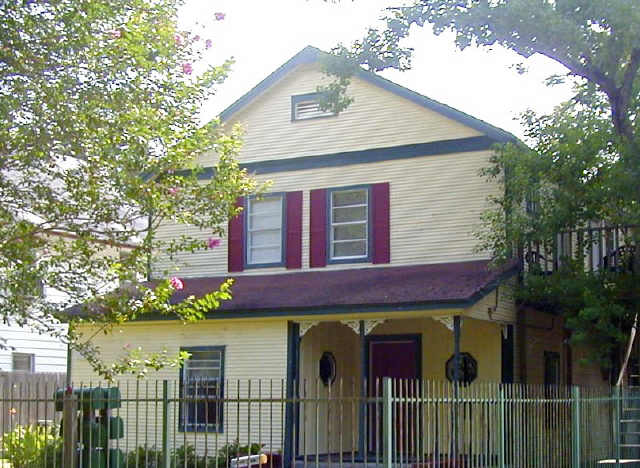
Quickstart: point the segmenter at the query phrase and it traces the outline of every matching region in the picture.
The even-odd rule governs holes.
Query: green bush
[[[51,426],[47,427],[30,425],[24,426],[17,425],[11,432],[5,433],[2,437],[1,443],[5,459],[10,461],[12,468],[45,468],[53,466],[55,457],[55,466],[62,466],[62,439],[59,435],[57,427]]]
[[[225,445],[218,450],[217,456],[201,456],[197,455],[195,447],[189,444],[176,448],[171,454],[171,468],[215,468],[216,466],[220,468],[225,468],[232,458],[252,454],[258,454],[263,446],[262,444],[242,445],[241,446],[237,440],[232,443]],[[132,451],[127,454],[128,467],[153,468],[158,468],[162,465],[161,456],[161,451],[154,447],[146,448],[142,446]]]
[[[136,450],[134,450],[128,453],[126,459],[125,466],[129,467],[152,468],[160,468],[162,465],[162,452],[154,447],[147,447],[141,446]]]

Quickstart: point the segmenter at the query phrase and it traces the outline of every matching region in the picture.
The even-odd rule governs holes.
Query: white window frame
[[[247,197],[245,223],[245,262],[245,268],[277,266],[284,266],[285,243],[284,239],[286,227],[285,212],[285,204],[286,202],[284,193],[274,193],[257,197]],[[278,198],[280,201],[280,226],[278,229],[274,228],[264,229],[256,229],[252,228],[252,217],[257,215],[252,214],[252,203],[263,201],[269,198]],[[256,232],[276,231],[280,230],[279,243],[280,255],[278,260],[274,262],[266,262],[259,263],[250,261],[252,249],[265,249],[278,247],[275,245],[260,245],[256,247],[252,245],[252,234]]]
[[[180,350],[189,352],[192,356],[184,361],[181,376],[180,386],[183,400],[180,409],[180,432],[222,432],[224,420],[224,409],[220,399],[224,394],[224,376],[225,354],[226,350],[224,346],[197,346],[195,347],[184,347]],[[216,421],[190,420],[190,408],[196,412],[201,411],[196,405],[215,405],[213,409],[216,416]],[[210,369],[218,371],[218,376],[206,379],[190,378],[189,373],[191,369]],[[204,353],[218,353],[219,357],[215,359],[194,359],[195,354]],[[192,365],[196,362],[202,363],[211,362],[209,367],[201,365]],[[195,401],[190,401],[190,398],[195,398]],[[210,409],[205,407],[204,412]]]
[[[328,217],[329,221],[328,224],[329,234],[328,239],[329,243],[328,254],[328,260],[331,262],[354,261],[369,260],[371,253],[370,223],[371,211],[371,195],[369,186],[358,186],[356,187],[350,187],[331,189],[328,191],[329,199],[328,209],[329,209]],[[335,208],[350,208],[365,207],[366,215],[364,221],[354,221],[334,222],[334,207],[333,204],[334,194],[348,192],[358,192],[362,190],[365,194],[365,203],[361,203],[349,205],[343,205]],[[357,224],[365,224],[365,238],[342,240],[334,240],[334,226],[354,225]],[[365,255],[334,256],[334,245],[337,243],[356,242],[354,241],[365,241]]]

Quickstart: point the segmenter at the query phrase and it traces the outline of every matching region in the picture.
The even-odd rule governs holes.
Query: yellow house
[[[238,161],[260,180],[273,180],[270,193],[259,199],[241,200],[245,211],[229,223],[228,238],[219,248],[182,256],[174,263],[160,257],[153,263],[154,272],[173,271],[185,284],[172,299],[207,293],[228,277],[236,278],[232,299],[197,325],[158,319],[127,324],[113,337],[96,337],[106,358],[118,356],[124,344],[139,345],[146,350],[190,351],[191,355],[183,370],[164,369],[151,377],[186,383],[191,376],[205,376],[219,390],[256,398],[255,405],[207,415],[218,448],[226,440],[255,441],[259,436],[236,421],[258,418],[270,422],[269,443],[277,449],[296,444],[298,453],[336,452],[368,450],[361,407],[274,411],[258,405],[258,397],[280,392],[324,396],[333,391],[348,396],[377,393],[380,377],[444,381],[456,378],[469,382],[515,382],[525,373],[561,383],[566,373],[561,326],[549,339],[520,343],[519,329],[524,331],[510,287],[518,270],[515,264],[497,271],[490,268],[488,252],[477,252],[473,230],[487,204],[487,197],[502,190],[478,175],[492,155],[492,145],[515,139],[504,131],[366,71],[356,73],[348,90],[355,102],[338,115],[320,110],[316,86],[327,82],[318,62],[321,51],[307,46],[221,114],[224,125],[240,124],[247,130]],[[179,420],[171,435],[174,445],[190,440],[199,427],[193,413],[184,411],[173,416]],[[95,379],[85,361],[75,359],[72,374],[76,382]],[[181,225],[164,225],[159,235],[169,240],[188,229]],[[201,156],[203,166],[215,165],[215,153]],[[535,373],[520,361],[534,353]]]

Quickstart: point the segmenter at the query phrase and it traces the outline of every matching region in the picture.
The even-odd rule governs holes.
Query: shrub
[[[162,465],[162,452],[154,447],[147,447],[141,446],[134,450],[129,452],[126,459],[125,466],[131,467],[150,468],[160,468]]]
[[[59,435],[57,427],[51,426],[48,427],[31,425],[23,426],[18,425],[11,431],[3,435],[1,441],[4,457],[10,461],[13,468],[45,468],[50,466],[54,466],[54,457],[56,466],[62,466],[62,439]]]

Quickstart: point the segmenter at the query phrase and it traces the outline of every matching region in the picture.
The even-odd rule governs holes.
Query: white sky
[[[229,57],[234,57],[236,61],[231,75],[204,111],[204,117],[214,117],[308,44],[327,51],[340,42],[347,44],[363,36],[368,26],[374,25],[381,16],[382,9],[399,0],[343,0],[337,3],[319,0],[188,0],[180,16],[184,27],[213,40],[213,46],[206,59],[216,64]],[[570,88],[566,86],[546,87],[542,80],[551,74],[564,72],[563,67],[541,56],[535,56],[524,62],[529,71],[522,76],[509,66],[522,60],[516,54],[500,48],[492,50],[469,48],[462,52],[454,47],[451,35],[434,36],[428,28],[416,28],[407,43],[415,49],[412,70],[407,72],[385,71],[381,75],[395,82],[522,137],[521,125],[513,119],[529,107],[539,112],[549,112],[556,105],[570,96]],[[214,12],[224,12],[227,18],[217,23],[214,19]],[[196,20],[205,25],[204,31],[194,27]]]

